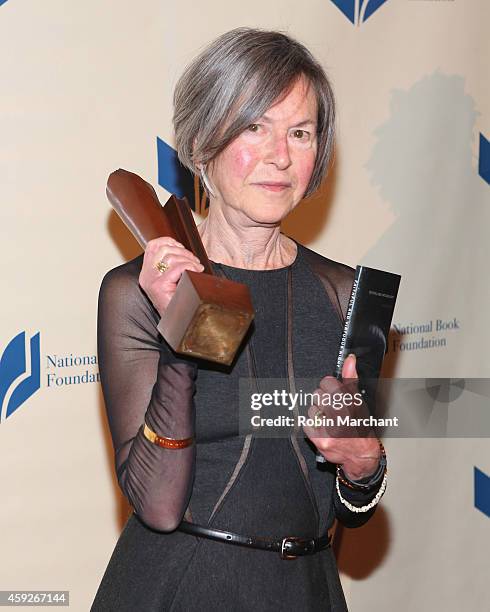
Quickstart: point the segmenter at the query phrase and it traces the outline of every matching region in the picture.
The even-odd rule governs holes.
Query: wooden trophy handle
[[[106,191],[107,196],[113,207],[144,250],[149,240],[164,236],[170,236],[196,255],[204,266],[204,272],[184,271],[178,283],[177,288],[158,325],[158,329],[170,346],[178,353],[228,365],[232,363],[240,344],[254,317],[254,313],[248,286],[215,275],[203,245],[191,211],[186,200],[171,196],[163,208],[160,203],[153,187],[136,174],[120,169],[109,175]]]
[[[172,237],[197,256],[204,267],[204,272],[213,275],[213,271],[186,198],[180,199],[173,195],[169,198],[163,210],[153,186],[136,174],[119,168],[110,175],[107,182],[106,194],[113,207],[144,250],[149,241],[157,237],[166,236]]]

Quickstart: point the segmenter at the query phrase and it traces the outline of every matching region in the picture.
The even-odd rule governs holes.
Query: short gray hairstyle
[[[327,172],[332,157],[335,126],[335,103],[332,88],[324,70],[305,46],[285,33],[245,27],[240,27],[221,35],[206,47],[186,68],[177,83],[174,92],[174,113],[173,120],[177,153],[181,163],[195,174],[200,174],[196,164],[206,164],[211,161],[238,135],[261,116],[304,75],[313,87],[316,94],[318,111],[317,124],[317,154],[311,178],[303,197],[311,195],[320,185]]]

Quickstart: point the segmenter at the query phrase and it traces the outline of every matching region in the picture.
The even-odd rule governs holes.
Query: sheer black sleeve
[[[194,393],[198,366],[175,355],[157,331],[159,315],[137,283],[142,261],[142,256],[107,273],[102,282],[99,294],[97,332],[99,368],[106,409],[115,455],[115,468],[120,487],[141,520],[154,529],[170,531],[176,528],[182,519],[191,494],[195,465],[195,445],[181,449],[166,449],[152,443],[143,434],[144,421],[156,434],[178,439],[193,436],[195,424]]]

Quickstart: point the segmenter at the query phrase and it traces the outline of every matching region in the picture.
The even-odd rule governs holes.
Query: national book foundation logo
[[[40,388],[40,333],[38,332],[28,339],[24,330],[11,340],[6,347],[0,359],[0,423],[6,419]]]
[[[363,23],[383,5],[388,0],[331,0],[354,25],[359,26]]]
[[[10,416],[34,394],[42,387],[48,391],[55,391],[70,387],[100,382],[100,375],[98,369],[98,359],[96,354],[65,353],[51,352],[41,356],[40,347],[40,331],[29,337],[26,331],[22,331],[9,341],[0,358],[0,424]],[[43,361],[45,366],[40,367]],[[42,376],[45,382],[41,383]]]

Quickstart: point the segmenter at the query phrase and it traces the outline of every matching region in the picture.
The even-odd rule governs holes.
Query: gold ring
[[[154,267],[161,273],[164,273],[167,269],[171,266],[162,259],[156,263]]]

